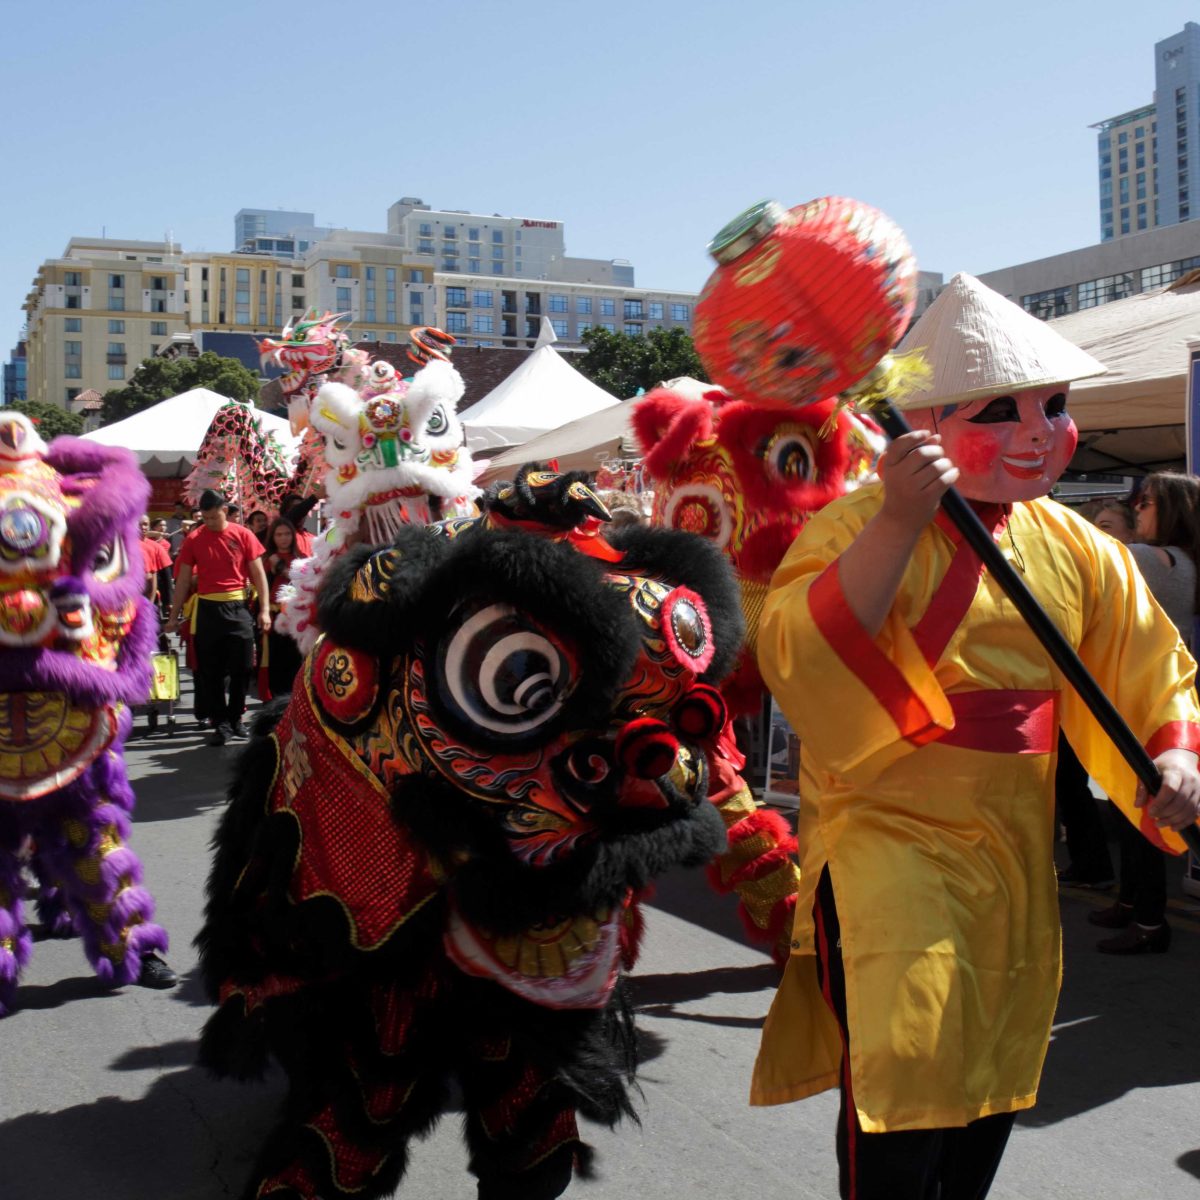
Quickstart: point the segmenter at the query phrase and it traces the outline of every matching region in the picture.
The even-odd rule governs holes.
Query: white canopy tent
[[[557,340],[548,320],[544,318],[541,333],[533,351],[517,369],[485,396],[460,414],[468,447],[474,452],[508,446],[518,446],[574,420],[619,405],[620,400],[597,386],[568,364],[553,348],[553,342]]]
[[[557,460],[560,470],[597,470],[605,461],[616,458],[638,458],[642,453],[632,428],[632,411],[639,397],[634,397],[551,430],[521,445],[506,450],[492,459],[476,481],[483,484],[508,477],[525,462]],[[698,398],[715,389],[714,385],[686,377],[679,377],[659,385],[692,398]]]
[[[205,388],[197,388],[162,401],[123,420],[84,435],[86,439],[107,445],[124,446],[135,453],[144,473],[154,477],[184,477],[195,464],[200,446],[216,412],[231,400]],[[263,434],[274,433],[286,457],[293,457],[299,442],[291,434],[287,420],[256,409]]]
[[[1184,431],[1189,340],[1200,338],[1200,272],[1191,272],[1169,287],[1074,313],[1052,321],[1050,327],[1095,357],[1109,369],[1106,374],[1072,384],[1069,409],[1080,432],[1079,448],[1071,465],[1073,471],[1121,473],[1136,470],[1153,470],[1183,462],[1186,444]]]

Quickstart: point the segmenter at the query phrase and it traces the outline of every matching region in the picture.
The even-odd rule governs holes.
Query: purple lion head
[[[122,708],[146,700],[156,621],[143,594],[144,568],[136,526],[148,500],[148,484],[129,451],[69,437],[58,438],[47,448],[21,413],[0,415],[0,798],[28,799],[69,782],[112,743],[120,729]]]

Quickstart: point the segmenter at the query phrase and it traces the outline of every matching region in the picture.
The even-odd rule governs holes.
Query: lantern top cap
[[[726,224],[708,243],[707,251],[721,266],[733,262],[768,236],[788,215],[787,209],[775,200],[764,200],[757,203]]]

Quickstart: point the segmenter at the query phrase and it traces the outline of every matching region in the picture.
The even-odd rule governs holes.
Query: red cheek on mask
[[[952,447],[948,449],[948,456],[965,475],[978,476],[985,475],[994,469],[1001,452],[999,443],[995,435],[985,430],[962,431],[954,441]]]
[[[1062,459],[1064,466],[1073,458],[1078,442],[1078,431],[1073,421],[1068,419],[1066,428],[1062,430],[1060,443]]]

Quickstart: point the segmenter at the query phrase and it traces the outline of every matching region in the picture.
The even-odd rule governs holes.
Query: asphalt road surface
[[[211,1080],[194,1065],[198,1034],[208,1012],[195,976],[193,939],[199,924],[210,840],[236,748],[211,749],[190,723],[175,734],[131,741],[128,757],[139,800],[133,840],[172,941],[171,961],[184,980],[175,992],[103,991],[92,978],[77,941],[40,941],[19,993],[20,1010],[0,1024],[0,1200],[210,1200],[237,1195],[281,1096],[280,1079],[253,1086]],[[576,1182],[569,1194],[581,1200],[705,1197],[801,1200],[836,1197],[832,1134],[837,1105],[833,1093],[776,1109],[750,1109],[746,1103],[749,1074],[776,975],[768,960],[743,942],[731,902],[712,893],[699,872],[665,879],[648,917],[647,941],[635,979],[642,1052],[640,1126],[584,1130],[598,1151],[596,1180]],[[1200,906],[1177,895],[1170,912],[1176,938],[1169,954],[1127,959],[1098,955],[1085,913],[1105,900],[1081,892],[1063,895],[1066,978],[1038,1107],[1021,1117],[992,1193],[995,1200],[1156,1200],[1200,1196]],[[454,1113],[413,1150],[410,1171],[398,1194],[424,1200],[469,1200],[475,1193]]]

